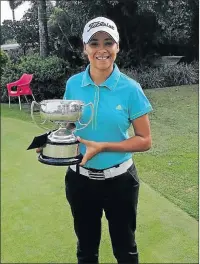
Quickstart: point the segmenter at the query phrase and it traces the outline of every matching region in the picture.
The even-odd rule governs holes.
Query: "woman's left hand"
[[[79,142],[84,144],[86,147],[86,152],[80,164],[78,165],[82,166],[86,164],[85,163],[97,154],[103,151],[103,144],[100,142],[90,141],[83,139],[82,139],[79,137],[77,137],[77,138]]]

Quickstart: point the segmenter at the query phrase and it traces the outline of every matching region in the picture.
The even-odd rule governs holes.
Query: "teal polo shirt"
[[[148,113],[152,110],[152,106],[138,83],[121,72],[118,68],[116,64],[114,64],[114,68],[112,73],[106,81],[99,85],[96,85],[92,80],[89,73],[89,69],[90,65],[87,66],[86,70],[69,78],[66,84],[66,89],[64,95],[64,99],[71,100],[80,100],[87,104],[92,102],[94,106],[94,114],[92,120],[88,126],[81,130],[76,131],[75,135],[87,140],[99,142],[120,142],[129,138],[128,131],[131,124],[131,121],[143,115]],[[121,163],[131,158],[133,153],[123,152],[101,152],[95,156],[85,164],[85,168],[105,169]],[[87,123],[90,119],[92,111],[90,107],[86,105],[83,109],[81,120],[81,123]],[[84,155],[86,151],[86,148],[84,144],[80,143],[80,153]],[[78,123],[77,128],[81,127]]]

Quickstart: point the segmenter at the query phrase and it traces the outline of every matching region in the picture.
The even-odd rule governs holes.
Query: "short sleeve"
[[[66,82],[66,86],[65,91],[63,98],[63,99],[68,100],[70,100],[70,91],[69,87],[68,82]]]
[[[144,93],[139,83],[136,83],[131,91],[131,93],[129,99],[129,116],[130,120],[134,120],[135,119],[152,111],[153,109],[148,99]]]

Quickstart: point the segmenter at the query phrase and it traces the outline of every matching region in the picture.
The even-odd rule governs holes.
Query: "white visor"
[[[84,43],[88,43],[88,42],[95,33],[102,31],[108,33],[115,41],[117,44],[119,41],[119,34],[116,26],[114,22],[111,20],[104,17],[98,17],[90,21],[85,25],[82,37]]]

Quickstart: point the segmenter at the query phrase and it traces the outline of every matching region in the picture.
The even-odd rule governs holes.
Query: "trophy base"
[[[65,158],[54,158],[45,156],[41,154],[39,154],[38,159],[38,161],[42,163],[47,165],[60,166],[66,166],[78,164],[81,162],[83,156],[81,155],[75,156],[77,157]]]

